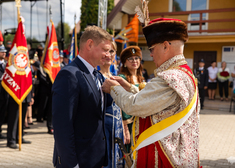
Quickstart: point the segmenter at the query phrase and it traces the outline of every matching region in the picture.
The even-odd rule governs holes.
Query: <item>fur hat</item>
[[[141,49],[137,46],[129,46],[123,50],[120,55],[120,59],[123,64],[124,64],[127,58],[134,56],[139,56],[142,60],[142,53]]]
[[[147,43],[148,47],[150,47],[155,44],[157,43],[161,43],[165,41],[177,40],[181,40],[185,42],[188,40],[187,25],[182,21],[178,19],[166,18],[157,18],[159,19],[155,19],[149,22],[149,24],[143,28],[143,33],[145,36]]]

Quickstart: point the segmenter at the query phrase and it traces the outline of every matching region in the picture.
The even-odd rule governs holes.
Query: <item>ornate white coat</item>
[[[120,86],[113,87],[111,91],[111,95],[119,107],[128,114],[144,118],[148,116],[151,116],[153,124],[157,123],[167,118],[184,110],[190,103],[194,95],[195,91],[194,83],[188,74],[177,68],[181,65],[187,64],[183,55],[177,55],[164,63],[157,69],[155,71],[155,77],[148,83],[146,85],[144,89],[137,93],[133,89],[131,93],[126,91]],[[196,108],[184,124],[173,133],[160,140],[161,143],[164,150],[174,166],[177,167],[193,168],[198,167],[199,163],[199,118],[200,104],[197,99],[197,106]],[[135,135],[139,135],[139,125],[137,120],[136,122]],[[155,156],[158,157],[158,153],[156,149]],[[158,164],[156,159],[156,168]]]

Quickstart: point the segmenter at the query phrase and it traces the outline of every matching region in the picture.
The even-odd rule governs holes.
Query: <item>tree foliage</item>
[[[71,41],[71,37],[70,37],[69,33],[71,29],[68,23],[63,23],[64,25],[64,48],[67,48]],[[55,26],[57,38],[58,42],[61,38],[61,23],[60,21],[56,27]],[[61,47],[59,44],[61,43],[58,43],[60,49]]]
[[[12,42],[14,38],[15,34],[10,34],[4,35],[3,33],[4,42],[6,47],[6,45],[7,41],[11,41]]]
[[[98,19],[98,6],[99,0],[82,0],[81,12],[81,16],[80,18],[81,22],[80,27],[81,25],[81,32],[82,30],[83,32],[87,25],[97,25]],[[108,0],[108,4],[107,13],[108,15],[112,10],[114,6],[114,0]]]

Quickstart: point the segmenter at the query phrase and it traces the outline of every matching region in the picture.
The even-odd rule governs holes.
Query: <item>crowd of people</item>
[[[229,93],[229,81],[230,77],[235,77],[235,72],[230,73],[230,71],[228,67],[227,68],[227,64],[224,60],[221,64],[221,68],[216,67],[216,61],[212,61],[210,67],[206,68],[204,59],[199,60],[199,67],[195,69],[194,70],[194,74],[198,81],[199,94],[200,96],[201,107],[203,110],[204,104],[205,92],[207,88],[208,90],[208,96],[209,100],[215,100],[217,85],[219,86],[219,91],[220,101],[225,101],[223,100],[229,101],[228,97]],[[235,88],[232,83],[231,88]]]

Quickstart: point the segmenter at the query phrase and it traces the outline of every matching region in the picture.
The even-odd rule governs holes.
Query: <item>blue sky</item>
[[[39,1],[33,6],[32,17],[32,36],[38,39],[39,40],[45,40],[46,26],[47,28],[48,23],[46,23],[46,1]],[[17,26],[17,9],[15,6],[15,2],[8,2],[2,4],[2,27],[0,27],[0,28],[3,34],[4,30],[10,28],[16,28]],[[81,0],[63,0],[65,1],[64,18],[64,22],[68,23],[72,29],[73,25],[74,27],[74,14],[78,15],[77,16],[76,22],[80,21],[80,16]],[[21,14],[24,17],[25,21],[26,36],[29,37],[30,35],[30,2],[26,2],[22,1],[21,3],[22,7],[20,8]],[[52,19],[55,25],[57,25],[60,21],[60,1],[58,0],[49,0],[48,2],[48,6],[51,5],[52,11]],[[47,20],[49,23],[49,18]]]

